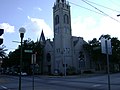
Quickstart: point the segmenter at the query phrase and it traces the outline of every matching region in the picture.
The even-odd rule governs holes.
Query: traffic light
[[[4,29],[0,29],[0,36],[4,33]],[[0,46],[3,42],[3,38],[0,37]]]

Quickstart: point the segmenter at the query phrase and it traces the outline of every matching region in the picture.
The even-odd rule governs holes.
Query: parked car
[[[25,72],[21,72],[21,74],[22,76],[26,76],[28,74]],[[20,74],[19,72],[18,75]]]

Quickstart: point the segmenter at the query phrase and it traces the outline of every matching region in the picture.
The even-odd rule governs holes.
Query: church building
[[[43,72],[47,74],[63,74],[63,75],[75,73],[81,73],[83,71],[90,69],[90,62],[88,52],[84,50],[83,45],[87,43],[88,42],[84,41],[82,37],[80,37],[72,36],[71,18],[70,7],[69,2],[68,2],[65,0],[56,0],[53,7],[53,27],[54,37],[52,42],[50,39],[45,40],[44,32],[42,31],[40,39],[40,41],[44,47],[44,54],[43,67]]]

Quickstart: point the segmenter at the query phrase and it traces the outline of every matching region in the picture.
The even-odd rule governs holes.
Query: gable
[[[73,37],[73,45],[74,49],[82,49],[83,48],[83,44],[87,43],[85,42],[87,41],[84,41],[82,37]]]
[[[46,51],[53,51],[53,42],[48,39],[47,41],[46,39],[46,42],[45,47],[44,47]]]

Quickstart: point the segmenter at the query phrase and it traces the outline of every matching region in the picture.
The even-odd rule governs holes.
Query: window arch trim
[[[55,25],[59,24],[59,15],[56,15],[55,18]]]
[[[69,17],[66,13],[64,16],[64,22],[65,24],[69,24]]]

